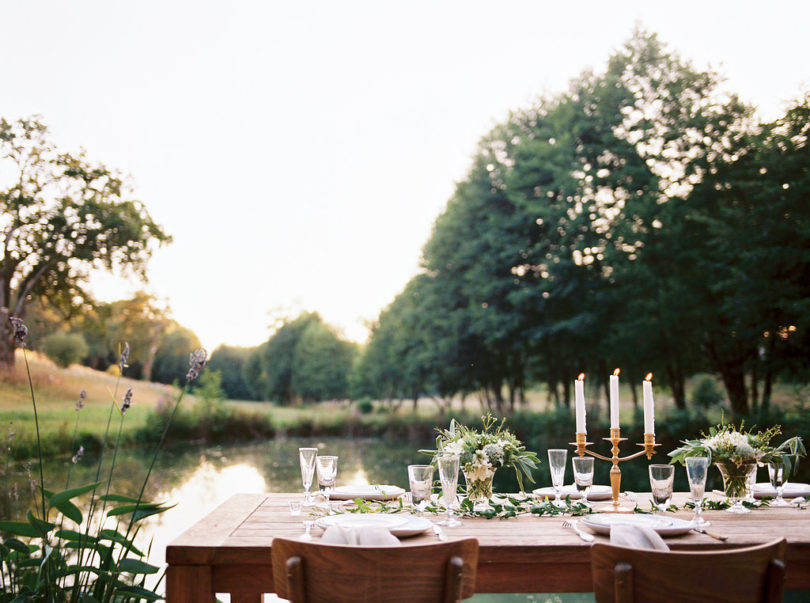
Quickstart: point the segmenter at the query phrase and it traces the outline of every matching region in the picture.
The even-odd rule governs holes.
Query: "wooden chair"
[[[644,603],[671,602],[686,603],[693,602],[776,603],[782,600],[785,571],[784,559],[786,544],[785,538],[761,545],[747,548],[705,552],[671,552],[621,547],[604,544],[593,544],[591,552],[591,565],[595,598],[598,603]]]
[[[417,546],[367,547],[321,544],[275,538],[272,543],[272,569],[275,590],[279,597],[289,599],[294,603],[343,602],[371,601],[380,602],[452,602],[471,597],[474,593],[479,544],[477,540],[471,539]]]

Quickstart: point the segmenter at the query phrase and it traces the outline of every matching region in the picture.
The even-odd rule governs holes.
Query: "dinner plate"
[[[391,531],[396,528],[405,526],[408,522],[408,518],[403,515],[398,515],[379,513],[348,513],[322,517],[316,520],[316,525],[324,529],[333,525],[339,525],[343,527],[357,528],[370,527],[384,527]]]
[[[390,533],[401,538],[415,536],[433,528],[433,523],[426,518],[413,515],[401,515],[407,519],[406,523],[389,529]]]
[[[581,517],[581,523],[599,534],[609,535],[611,525],[632,525],[651,528],[663,537],[672,536],[688,533],[693,527],[693,523],[676,517],[670,517],[658,514],[636,514],[608,513],[598,513]]]
[[[350,486],[342,486],[334,488],[329,494],[330,499],[339,500],[352,500],[358,498],[369,500],[388,500],[397,498],[406,492],[403,488],[393,485],[354,485]]]
[[[595,501],[610,500],[612,497],[612,491],[611,487],[602,485],[594,485],[589,492],[588,497],[588,501]],[[568,495],[573,501],[581,497],[574,484],[564,486],[561,490],[561,498],[563,499]],[[552,487],[546,487],[533,490],[533,494],[543,497],[547,496],[550,500],[554,500],[555,492]]]
[[[784,486],[783,493],[783,498],[788,499],[799,497],[806,497],[810,496],[810,484],[789,482]],[[776,497],[776,492],[774,487],[769,483],[755,483],[753,493],[756,498],[771,497]]]

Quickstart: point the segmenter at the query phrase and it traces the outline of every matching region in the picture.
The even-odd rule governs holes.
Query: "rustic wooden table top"
[[[271,545],[274,537],[296,538],[303,533],[302,520],[307,519],[306,512],[297,518],[290,515],[288,505],[289,500],[301,500],[302,494],[236,494],[168,546],[166,558],[168,563],[167,592],[171,601],[193,600],[180,597],[181,586],[196,576],[215,592],[247,593],[243,599],[237,593],[234,600],[254,601],[253,592],[272,592],[272,578],[269,574]],[[476,592],[591,592],[589,545],[570,529],[562,526],[562,517],[540,517],[527,515],[508,519],[464,519],[461,527],[443,530],[449,539],[475,537],[480,545]],[[728,537],[725,543],[695,532],[666,539],[672,550],[706,550],[750,546],[783,537],[788,540],[787,565],[787,589],[810,589],[810,511],[789,507],[769,507],[738,515],[717,511],[704,511],[704,517],[712,523],[710,529]],[[436,535],[426,534],[402,540],[405,545],[436,541]],[[638,494],[636,503],[643,509],[649,508],[649,494]],[[686,493],[677,493],[672,501],[681,507],[686,500]],[[692,511],[679,511],[674,516],[690,520]],[[596,534],[596,541],[609,542],[609,537]],[[317,537],[322,531],[316,527],[312,533]]]

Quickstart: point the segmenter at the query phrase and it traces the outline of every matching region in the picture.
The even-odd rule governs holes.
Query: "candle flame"
[[[619,376],[620,372],[620,370],[621,369],[617,368],[613,371],[613,375],[618,376]]]
[[[577,379],[577,380],[582,381],[584,381],[585,377],[585,373],[580,373]]]
[[[647,374],[645,378],[646,381],[651,381],[653,376],[653,373],[651,372]]]

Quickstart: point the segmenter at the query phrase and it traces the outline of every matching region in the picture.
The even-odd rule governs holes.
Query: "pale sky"
[[[220,344],[255,345],[267,340],[270,309],[315,310],[352,340],[364,341],[366,327],[417,272],[423,245],[458,180],[464,178],[478,139],[515,109],[527,106],[540,94],[560,92],[587,67],[602,70],[610,53],[622,45],[638,22],[700,68],[715,67],[728,78],[728,88],[759,107],[763,117],[774,118],[810,84],[806,27],[810,19],[810,3],[797,1],[565,2],[525,1],[308,1],[38,1],[0,0],[0,115],[9,120],[40,113],[62,151],[86,149],[89,157],[129,175],[135,195],[175,240],[152,257],[147,290],[168,301],[178,322],[193,330],[210,351]],[[96,295],[107,300],[129,297],[141,285],[104,277],[95,283]]]

